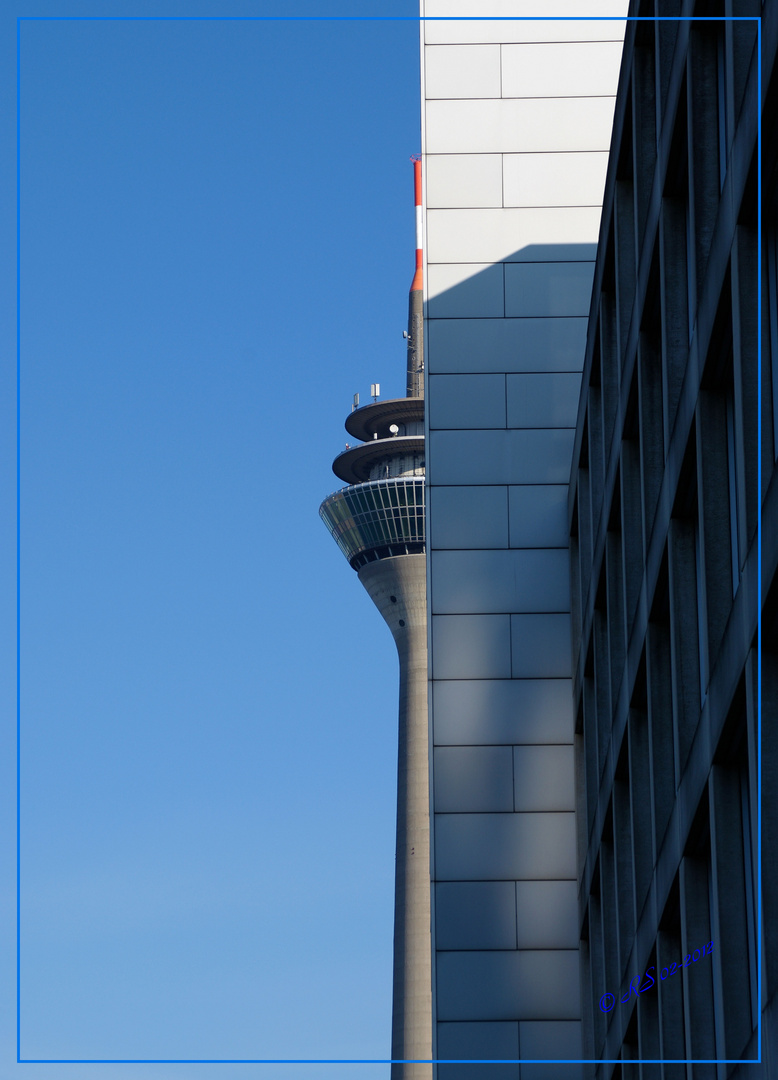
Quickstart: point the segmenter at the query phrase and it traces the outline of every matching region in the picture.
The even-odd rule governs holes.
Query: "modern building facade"
[[[425,183],[426,370],[429,566],[434,1034],[436,1059],[461,1062],[437,1065],[438,1080],[581,1078],[582,1065],[535,1065],[526,1059],[581,1059],[582,1045],[575,814],[574,725],[571,690],[567,496],[597,240],[627,2],[586,4],[586,13],[620,17],[610,21],[527,21],[513,16],[581,14],[581,3],[491,2],[482,14],[509,16],[501,21],[456,19],[474,12],[464,0],[424,0],[422,12],[422,141]],[[460,1059],[503,1059],[504,1065],[468,1065]]]
[[[440,1080],[679,1080],[778,1077],[778,877],[771,854],[778,843],[778,337],[778,2],[768,0],[631,0],[606,0],[591,1],[559,0],[542,6],[523,0],[491,0],[478,21],[466,0],[421,0],[425,372],[403,399],[353,411],[346,428],[365,443],[336,460],[336,472],[351,485],[322,506],[328,524],[390,625],[413,683],[413,705],[401,704],[394,1057],[433,1057],[440,1063],[392,1073]],[[400,822],[412,802],[429,833],[426,870],[406,855]],[[427,980],[417,1013],[405,988]],[[414,441],[415,460],[398,453],[397,436]],[[387,486],[401,481],[407,490],[392,503]],[[406,736],[416,748],[412,767],[403,755]],[[416,976],[407,977],[404,956],[414,956]],[[402,927],[415,925],[410,949]]]
[[[773,868],[765,865],[759,893],[759,814],[764,852],[775,842],[776,716],[776,506],[778,303],[776,240],[776,4],[632,2],[623,60],[614,24],[436,21],[423,26],[423,121],[426,176],[428,497],[433,846],[434,1014],[437,1058],[518,1058],[522,1063],[488,1067],[489,1076],[778,1076],[775,1000],[778,886]],[[585,207],[599,223],[589,167],[607,161],[607,182],[593,293]],[[563,575],[552,561],[570,540],[572,659],[550,629],[564,621]],[[576,806],[577,857],[564,862],[563,817]],[[487,1075],[477,1065],[440,1064],[437,1076],[449,1079]],[[538,10],[509,0],[489,6],[489,15],[527,17]],[[568,979],[544,977],[565,963],[580,973],[580,998],[573,1000]],[[429,0],[425,15],[466,16],[465,5]],[[762,115],[763,215],[759,232],[757,118]],[[762,371],[758,364],[758,254],[762,242]],[[765,798],[758,803],[760,656],[763,697],[761,759]],[[582,1057],[603,1064],[565,1067],[527,1060]],[[563,492],[568,504],[564,538],[551,505]],[[580,366],[586,367],[575,429],[566,408],[578,395]],[[623,7],[586,6],[589,15],[625,14]],[[762,45],[760,85],[755,16],[761,16]],[[617,91],[613,131],[604,106]],[[561,762],[575,743],[575,775]],[[578,891],[575,917],[560,898]],[[756,638],[759,610],[765,612],[761,652]],[[762,580],[756,523],[762,513]],[[560,693],[572,673],[572,702]],[[555,5],[543,14],[575,15]]]
[[[778,7],[773,3],[632,2],[629,14],[648,19],[627,25],[595,274],[568,506],[573,610],[573,676],[578,787],[579,910],[586,1058],[610,1060],[588,1072],[598,1077],[778,1077],[778,877],[775,866],[776,578],[778,555],[775,400],[778,287],[775,252]],[[762,674],[763,892],[759,893],[759,610],[763,600]],[[758,117],[762,116],[763,203],[760,235]],[[762,372],[759,368],[759,241],[762,245]],[[762,16],[761,88],[756,23],[736,16]],[[762,577],[760,582],[758,520],[762,512]],[[760,1018],[762,1066],[732,1063],[758,1059]],[[760,378],[762,395],[762,443],[758,428]]]

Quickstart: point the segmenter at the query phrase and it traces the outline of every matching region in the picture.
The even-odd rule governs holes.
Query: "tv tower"
[[[396,849],[391,1080],[432,1080],[432,1065],[408,1062],[430,1061],[432,1055],[431,1006],[430,859],[425,512],[425,491],[421,195],[421,162],[414,159],[414,181],[416,212],[416,271],[410,289],[407,340],[407,396],[378,402],[379,386],[372,385],[373,403],[359,408],[358,395],[345,425],[349,434],[362,442],[338,455],[333,464],[333,472],[348,485],[324,500],[319,513],[388,625],[397,646],[400,666],[397,829]]]

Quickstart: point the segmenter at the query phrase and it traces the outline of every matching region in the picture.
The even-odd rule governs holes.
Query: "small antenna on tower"
[[[374,403],[380,395],[380,383],[372,383],[370,392]]]
[[[356,410],[359,406],[359,394],[357,393],[353,395],[352,412]]]

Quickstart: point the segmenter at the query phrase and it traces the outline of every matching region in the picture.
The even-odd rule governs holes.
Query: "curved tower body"
[[[432,1064],[410,1063],[432,1059],[431,1008],[430,858],[428,724],[423,361],[423,324],[420,227],[420,162],[414,162],[417,218],[417,268],[410,291],[406,397],[373,403],[353,410],[346,421],[346,431],[361,442],[340,454],[333,463],[333,472],[348,485],[327,498],[319,509],[322,518],[392,632],[400,662],[397,825],[395,895],[391,1080],[432,1080]]]

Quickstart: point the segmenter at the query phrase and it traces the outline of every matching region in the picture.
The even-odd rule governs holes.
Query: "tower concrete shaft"
[[[397,645],[400,667],[397,830],[396,847],[391,1080],[432,1080],[430,827],[425,526],[423,337],[420,162],[414,161],[417,231],[416,272],[410,289],[406,397],[371,404],[352,411],[345,424],[349,434],[362,441],[339,455],[333,463],[333,472],[348,485],[321,503],[320,515],[386,621]]]
[[[426,557],[422,553],[372,561],[361,568],[358,576],[392,632],[397,647],[400,667],[397,814],[393,973],[392,1056],[391,1080],[429,1080],[433,1072],[430,1064],[398,1064],[398,1060],[432,1058],[431,1027],[430,844],[427,678]]]

